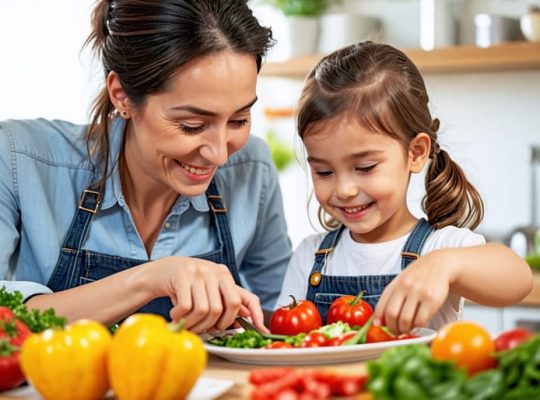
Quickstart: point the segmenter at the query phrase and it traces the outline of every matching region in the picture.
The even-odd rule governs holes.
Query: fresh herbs
[[[23,295],[18,291],[12,292],[8,292],[4,286],[0,288],[0,306],[5,306],[12,310],[15,316],[29,327],[32,332],[40,332],[49,328],[63,328],[66,323],[66,319],[55,315],[55,311],[51,308],[41,312],[37,309],[29,310],[23,302]]]

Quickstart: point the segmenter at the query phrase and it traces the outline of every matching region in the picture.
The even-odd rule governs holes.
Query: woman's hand
[[[451,269],[441,251],[434,251],[419,258],[402,271],[398,275],[384,290],[374,311],[374,320],[385,324],[393,333],[408,333],[412,328],[425,326],[447,299],[452,278],[450,273]]]
[[[173,304],[170,314],[172,320],[185,319],[186,327],[195,332],[202,332],[208,330],[224,330],[232,324],[239,313],[243,315],[250,315],[258,326],[262,326],[262,312],[257,296],[236,285],[228,268],[224,265],[201,259],[186,257],[167,257],[147,264],[145,272],[152,298],[168,296]]]

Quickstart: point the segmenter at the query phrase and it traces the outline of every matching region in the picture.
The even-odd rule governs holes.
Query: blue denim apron
[[[88,187],[83,193],[80,200],[78,209],[73,219],[66,238],[61,249],[60,255],[54,271],[47,285],[54,292],[61,291],[97,280],[149,261],[145,260],[132,259],[95,252],[82,249],[90,224],[92,216],[98,211],[100,199],[100,193]],[[218,241],[218,249],[195,257],[227,265],[236,283],[240,286],[240,280],[235,258],[235,253],[226,213],[226,208],[213,180],[206,191],[206,195],[212,214],[212,221]],[[159,314],[170,320],[169,312],[172,307],[172,301],[167,297],[162,297],[151,301],[137,311],[150,313]]]
[[[324,275],[323,271],[329,254],[333,251],[345,227],[343,226],[328,233],[323,239],[319,248],[315,253],[315,261],[309,277],[307,299],[315,303],[321,315],[323,321],[326,321],[328,310],[332,302],[337,298],[343,295],[356,295],[361,291],[365,291],[363,298],[374,308],[384,289],[397,275],[396,274],[380,275],[348,276],[336,276]],[[402,250],[401,270],[405,269],[410,263],[418,258],[427,238],[433,230],[427,221],[423,218],[418,221],[406,242]]]

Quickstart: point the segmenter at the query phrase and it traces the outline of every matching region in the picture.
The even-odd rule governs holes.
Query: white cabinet
[[[502,309],[502,327],[503,331],[506,330],[517,327],[524,327],[536,332],[540,332],[540,308],[537,307],[518,306],[514,307],[510,307]]]
[[[503,331],[503,320],[502,309],[482,306],[466,303],[464,309],[463,320],[466,321],[476,322],[487,330],[491,335],[493,337]]]
[[[526,327],[536,332],[540,332],[540,308],[532,306],[515,306],[503,308],[496,308],[488,307],[467,303],[464,308],[463,320],[472,321],[478,323],[488,330],[493,337],[504,331],[518,327]]]

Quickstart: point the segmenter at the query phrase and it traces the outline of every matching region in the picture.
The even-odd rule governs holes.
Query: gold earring
[[[128,119],[129,117],[129,115],[127,111],[123,110],[121,111],[120,112],[120,116],[124,119]]]

